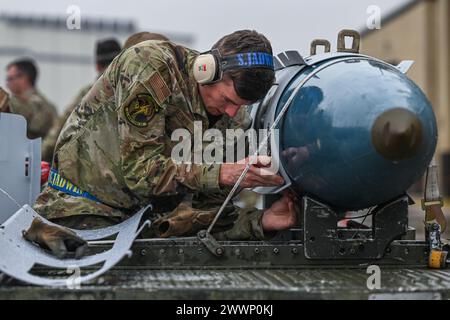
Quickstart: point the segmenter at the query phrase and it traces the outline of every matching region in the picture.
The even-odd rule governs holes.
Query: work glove
[[[207,229],[214,219],[220,207],[215,207],[209,210],[194,209],[189,202],[183,201],[176,209],[169,214],[156,220],[153,224],[154,231],[157,237],[162,238],[189,236],[196,235],[199,231]],[[238,217],[238,214],[233,206],[231,205],[226,207],[224,211],[212,230],[212,233],[225,231],[232,228]]]
[[[59,259],[63,259],[70,256],[75,256],[75,259],[80,259],[85,253],[88,246],[86,241],[78,236],[76,233],[71,230],[64,227],[45,224],[40,218],[35,218],[27,231],[22,231],[23,237],[29,241],[37,244],[42,248],[48,250]]]

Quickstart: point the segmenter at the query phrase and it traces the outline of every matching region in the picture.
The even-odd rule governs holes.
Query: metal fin
[[[415,62],[412,60],[405,60],[401,62],[395,67],[398,69],[403,73],[406,74],[409,70],[414,64]]]

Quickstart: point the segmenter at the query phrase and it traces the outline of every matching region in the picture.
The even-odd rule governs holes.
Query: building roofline
[[[89,55],[82,55],[63,53],[49,53],[36,51],[25,47],[13,46],[0,46],[0,57],[6,57],[9,59],[14,59],[18,57],[31,58],[35,60],[39,63],[44,63],[59,64],[63,63],[67,64],[84,65],[93,65],[95,61],[93,56]]]
[[[410,1],[401,6],[393,11],[382,18],[382,24],[387,24],[394,20],[401,15],[414,7],[418,4],[424,1],[425,0],[410,0]],[[377,31],[377,29],[369,29],[367,27],[361,28],[360,33],[362,37],[364,37],[371,33],[375,31]]]
[[[31,15],[24,15],[8,13],[2,13],[0,16],[0,21],[8,24],[14,27],[33,27],[46,28],[56,30],[67,30],[66,21],[67,17],[61,16]],[[81,20],[81,31],[108,32],[116,34],[120,34],[127,36],[141,31],[137,27],[135,22],[130,19],[126,20],[114,19],[105,19],[89,17],[83,17]],[[194,42],[194,36],[190,34],[184,33],[161,31],[151,31],[161,33],[165,35],[175,42],[181,42],[189,45]]]
[[[67,25],[66,23],[67,17],[61,16],[35,15],[25,15],[2,13],[0,16],[0,20],[15,27],[37,27],[55,29],[67,29]],[[88,31],[101,31],[119,33],[126,33],[128,34],[135,33],[137,29],[133,20],[125,20],[107,19],[88,17],[83,17],[81,20],[81,30]]]

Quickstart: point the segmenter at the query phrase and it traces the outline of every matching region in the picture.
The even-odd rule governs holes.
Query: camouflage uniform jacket
[[[54,121],[53,125],[49,131],[42,144],[42,158],[44,161],[51,162],[53,157],[53,152],[58,138],[61,131],[63,127],[70,115],[81,101],[94,84],[92,82],[81,89],[74,99],[69,105],[61,116],[55,121]]]
[[[219,181],[220,164],[175,164],[170,157],[175,142],[171,141],[171,132],[182,127],[193,133],[195,121],[202,121],[204,131],[209,127],[207,113],[192,73],[193,61],[199,53],[168,42],[146,41],[121,53],[98,80],[69,118],[61,132],[56,146],[53,167],[63,177],[82,190],[88,192],[101,201],[97,202],[81,197],[77,198],[51,188],[47,187],[37,200],[35,209],[48,219],[58,219],[70,216],[91,215],[125,218],[150,202],[170,196],[192,192],[209,194],[220,192]],[[249,118],[244,116],[247,111],[243,107],[240,115],[232,119],[224,115],[216,124],[215,128],[241,128],[249,125]],[[258,228],[253,234],[262,234],[260,223]]]
[[[29,139],[43,138],[46,136],[57,116],[56,108],[40,93],[32,88],[21,97],[11,96],[9,106],[9,113],[21,115],[27,120],[27,135]]]

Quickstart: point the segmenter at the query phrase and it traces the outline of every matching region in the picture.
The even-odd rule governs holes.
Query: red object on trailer
[[[41,162],[41,185],[44,185],[48,180],[51,168],[50,163],[46,162]]]

